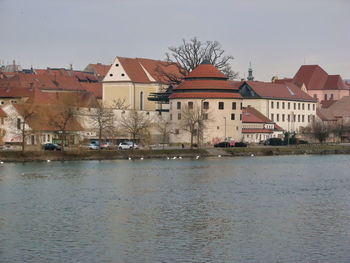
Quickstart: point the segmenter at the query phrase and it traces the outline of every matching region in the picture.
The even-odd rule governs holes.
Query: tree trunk
[[[193,149],[193,136],[194,138],[193,134],[193,130],[191,133],[191,143],[190,148]]]

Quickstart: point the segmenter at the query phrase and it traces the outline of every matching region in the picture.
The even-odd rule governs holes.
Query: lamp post
[[[224,140],[226,141],[226,117],[224,117],[224,126],[225,124],[224,129],[224,137],[225,139]]]

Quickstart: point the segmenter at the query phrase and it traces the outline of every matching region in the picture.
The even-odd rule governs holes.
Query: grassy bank
[[[221,155],[224,156],[263,156],[286,155],[315,154],[350,154],[350,146],[342,145],[300,145],[298,146],[253,146],[245,148],[218,148],[196,149],[173,149],[141,150],[111,150],[93,151],[84,149],[61,152],[45,151],[27,151],[23,153],[19,151],[0,151],[0,160],[10,162],[43,161],[50,160],[54,161],[81,160],[101,160],[122,159],[126,159],[130,158],[134,159],[145,158],[171,158],[175,156],[181,156],[185,158],[193,158],[197,156],[205,157]]]

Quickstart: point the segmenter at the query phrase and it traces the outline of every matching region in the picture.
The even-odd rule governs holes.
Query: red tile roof
[[[102,99],[102,83],[82,83],[84,82],[80,83],[80,84],[84,90],[88,91],[93,93],[97,99]]]
[[[188,74],[185,78],[185,79],[200,78],[212,78],[226,80],[228,79],[228,77],[224,75],[221,71],[211,64],[200,64]]]
[[[228,81],[216,80],[217,79],[212,80],[204,79],[199,79],[189,80],[185,79],[187,80],[183,82],[176,88],[184,90],[189,89],[213,89],[215,90],[220,89],[237,90],[238,92],[238,88],[236,85],[232,85],[232,82]]]
[[[246,128],[242,128],[242,133],[273,133],[273,130],[267,129],[254,129]]]
[[[185,93],[174,93],[170,95],[170,99],[189,98],[198,98],[198,99],[202,98],[223,99],[240,99],[242,98],[240,94],[238,93],[232,93],[212,92],[187,92]]]
[[[346,96],[342,98],[328,107],[328,110],[333,116],[338,117],[350,117],[350,96]]]
[[[307,90],[337,90],[350,89],[345,84],[341,77],[338,75],[328,75],[320,66],[316,65],[302,65],[299,69],[293,79],[293,82],[300,86],[305,83]]]
[[[322,108],[327,108],[329,107],[337,101],[338,100],[324,100],[320,102]]]
[[[260,97],[265,98],[282,99],[293,100],[297,100],[310,101],[315,102],[315,99],[300,89],[299,87],[292,83],[274,83],[254,81],[248,81],[244,83],[247,83]]]
[[[336,118],[327,110],[329,109],[321,109],[317,108],[316,111],[316,115],[323,121],[336,121]]]
[[[89,66],[93,68],[97,75],[100,79],[103,79],[108,72],[111,66],[112,65],[106,65],[99,63],[95,64],[90,64],[86,67],[88,68]]]
[[[141,83],[149,83],[153,82],[162,83],[166,83],[166,78],[158,71],[161,70],[168,74],[178,75],[179,78],[181,75],[177,66],[172,63],[156,60],[141,58],[133,58],[117,57],[124,69],[127,75],[128,75],[132,82]],[[149,73],[154,80],[149,79],[145,71],[145,70]]]
[[[245,123],[273,123],[273,121],[272,121],[257,110],[254,108],[249,106],[242,109],[242,122]]]

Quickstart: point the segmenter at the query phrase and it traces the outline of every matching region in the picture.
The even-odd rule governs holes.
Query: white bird
[[[174,158],[173,156],[173,160],[177,159],[176,155]]]
[[[218,155],[219,159],[221,156],[222,155]]]
[[[199,156],[196,156],[196,159],[199,159]]]
[[[1,161],[0,164],[3,164],[5,162]]]
[[[168,160],[171,158],[167,157],[166,156],[167,160]]]
[[[253,155],[255,154],[251,154],[251,157],[255,156]]]
[[[145,158],[141,157],[140,160],[143,160]]]
[[[48,163],[52,161],[51,160],[47,160]]]
[[[181,155],[179,158],[180,159],[182,159]]]
[[[128,160],[131,160],[131,157],[129,157]]]

